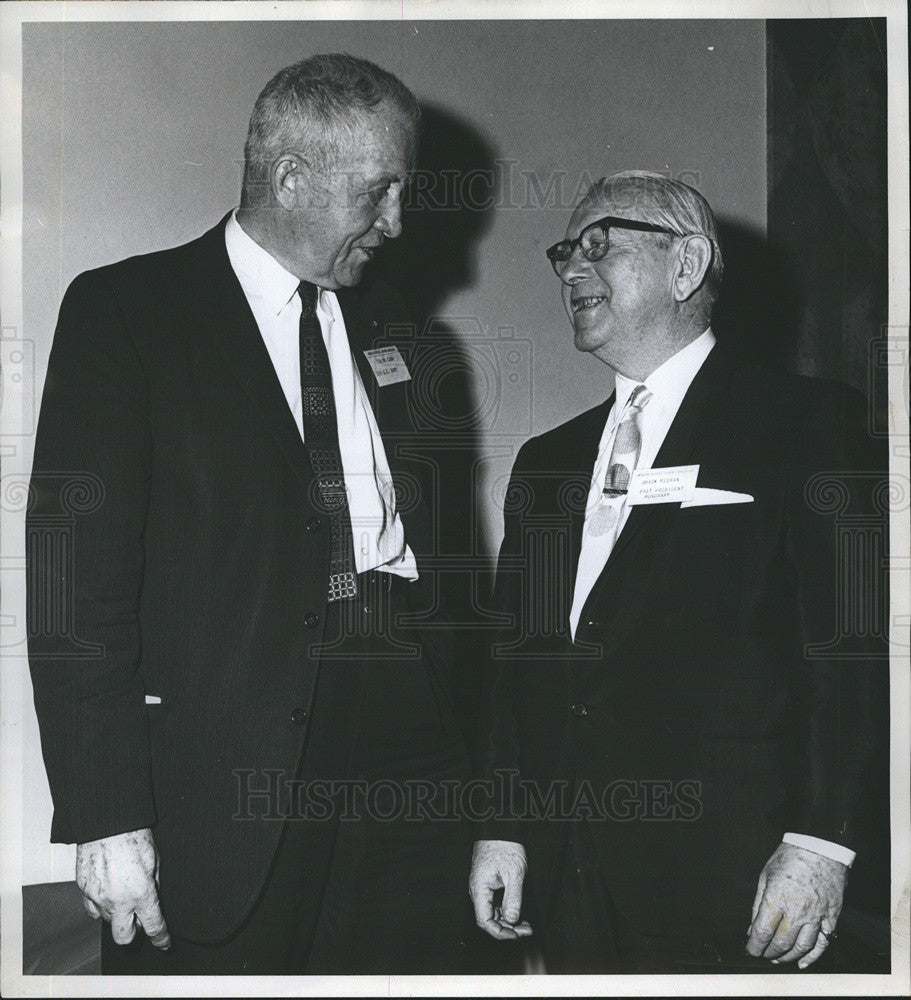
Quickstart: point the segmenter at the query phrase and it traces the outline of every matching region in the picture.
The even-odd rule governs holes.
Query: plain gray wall
[[[346,51],[369,58],[398,74],[417,95],[505,162],[518,185],[511,204],[493,210],[472,246],[471,263],[438,310],[476,343],[464,345],[476,368],[482,452],[488,459],[482,472],[480,504],[487,551],[495,551],[501,532],[499,498],[513,455],[523,440],[606,398],[613,384],[609,370],[597,360],[576,354],[555,279],[542,250],[562,236],[571,211],[568,199],[583,179],[630,167],[665,171],[697,185],[720,215],[762,236],[766,223],[765,23],[754,21],[516,21],[26,24],[23,35],[24,279],[24,336],[36,342],[35,390],[40,392],[59,303],[68,281],[87,268],[190,240],[211,226],[237,202],[247,118],[258,92],[277,69],[316,51]],[[47,848],[50,807],[33,718],[26,721],[25,778],[30,806],[25,833],[24,877],[28,883],[72,877],[69,852]],[[511,381],[492,367],[501,328],[512,329],[518,344]],[[554,177],[562,176],[563,205],[554,186],[543,200],[525,178],[531,173],[545,196]]]

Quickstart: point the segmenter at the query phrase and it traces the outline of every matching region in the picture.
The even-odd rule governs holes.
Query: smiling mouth
[[[586,310],[592,309],[606,300],[606,296],[587,296],[571,300],[571,305],[572,311],[574,315]]]

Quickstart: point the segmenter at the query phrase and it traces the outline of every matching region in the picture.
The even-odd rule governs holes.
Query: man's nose
[[[380,212],[373,226],[381,231],[386,237],[394,239],[401,235],[402,229],[402,201],[400,192],[390,190],[382,203]]]
[[[590,274],[592,265],[581,253],[581,248],[577,246],[573,250],[570,256],[561,266],[558,276],[563,283],[569,285],[575,284]]]

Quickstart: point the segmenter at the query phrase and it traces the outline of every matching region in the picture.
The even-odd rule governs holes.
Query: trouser
[[[330,779],[338,791],[326,816],[324,793],[317,820],[307,810],[307,800],[299,797],[284,826],[273,864],[256,904],[239,929],[221,943],[205,945],[175,937],[167,953],[154,948],[141,931],[129,946],[114,945],[107,923],[102,932],[102,969],[105,974],[197,974],[434,973],[463,971],[464,942],[471,925],[467,889],[471,837],[465,825],[433,792],[466,779],[469,769],[460,738],[444,720],[421,657],[409,656],[406,646],[397,654],[395,642],[415,645],[415,633],[394,623],[407,606],[407,582],[372,573],[356,611],[330,603],[326,637],[342,633],[364,613],[364,634],[329,643],[321,661],[308,740],[298,777],[301,789]]]

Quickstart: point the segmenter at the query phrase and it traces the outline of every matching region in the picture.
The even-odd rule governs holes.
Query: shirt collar
[[[626,404],[633,390],[637,385],[644,384],[655,398],[659,399],[662,403],[675,409],[679,407],[693,380],[717,341],[710,326],[696,339],[680,350],[655,370],[645,380],[633,380],[617,372],[615,378],[616,404],[614,412],[619,414]]]
[[[237,220],[235,208],[226,224],[225,239],[229,259],[247,297],[261,300],[264,308],[274,315],[278,315],[294,296],[300,283],[299,279],[288,271],[270,254],[247,234]]]

